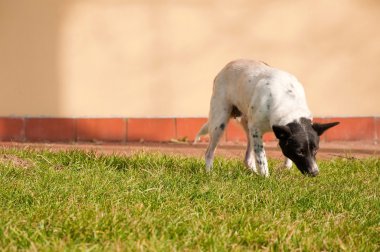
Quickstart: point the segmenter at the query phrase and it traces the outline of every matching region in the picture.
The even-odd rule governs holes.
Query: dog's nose
[[[319,173],[319,171],[318,170],[314,170],[310,172],[310,175],[314,177],[318,175]]]

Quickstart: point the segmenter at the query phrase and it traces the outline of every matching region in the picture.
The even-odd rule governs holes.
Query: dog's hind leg
[[[215,126],[215,124],[210,123],[209,125],[209,129],[210,141],[205,155],[206,165],[206,171],[208,172],[212,169],[214,156],[215,151],[219,141],[223,133],[228,121],[228,116],[227,119],[222,119],[218,125],[219,126]]]
[[[251,144],[251,140],[249,132],[247,119],[244,117],[242,117],[240,122],[246,134],[247,138],[247,148],[246,150],[244,162],[247,168],[252,171],[256,173],[257,173],[257,169],[256,169],[254,153],[252,148],[253,144],[252,142]]]
[[[224,131],[227,126],[229,120],[232,107],[230,107],[224,102],[217,99],[212,99],[211,104],[210,113],[208,121],[208,130],[210,137],[210,141],[205,155],[206,165],[206,170],[208,173],[212,169],[215,150],[220,139]]]

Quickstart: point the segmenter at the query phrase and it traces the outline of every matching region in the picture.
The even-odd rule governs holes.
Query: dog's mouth
[[[316,177],[319,173],[318,170],[317,172],[308,172],[307,171],[306,176],[312,177]]]
[[[319,169],[315,159],[311,158],[307,159],[298,159],[292,160],[295,164],[298,169],[303,175],[311,177],[316,177],[319,173]]]
[[[319,173],[319,171],[312,171],[301,169],[299,169],[303,175],[310,177],[316,177]]]

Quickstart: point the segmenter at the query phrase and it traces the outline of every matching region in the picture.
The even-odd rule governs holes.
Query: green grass
[[[300,250],[311,251],[321,250],[380,251],[380,159],[353,160],[341,159],[320,162],[320,176],[314,178],[304,177],[294,168],[291,172],[278,169],[280,161],[269,160],[271,176],[265,179],[247,172],[240,160],[216,159],[213,173],[207,174],[203,171],[204,161],[194,158],[139,153],[130,157],[112,155],[105,156],[79,151],[61,152],[35,151],[27,150],[0,150],[0,248],[7,250],[74,250],[167,251],[178,250],[229,251],[253,250],[288,251]]]

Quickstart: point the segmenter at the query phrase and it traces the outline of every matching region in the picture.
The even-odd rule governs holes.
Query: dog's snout
[[[319,173],[319,169],[317,164],[314,159],[311,164],[311,169],[309,170],[309,174],[314,177],[318,175]]]
[[[310,175],[313,177],[317,176],[319,173],[319,171],[318,170],[314,170],[310,172]]]

